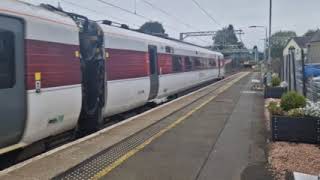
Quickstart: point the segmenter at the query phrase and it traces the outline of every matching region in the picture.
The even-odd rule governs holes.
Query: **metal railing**
[[[295,90],[301,94],[303,94],[303,75],[302,66],[300,62],[298,61],[297,60],[296,67],[296,88]]]
[[[306,91],[307,89],[306,95],[308,99],[314,102],[316,102],[320,101],[320,77],[312,77],[314,78],[309,78],[306,83],[306,88],[307,86]]]
[[[309,65],[317,65],[315,64],[307,64],[308,61],[304,54],[302,50],[301,57],[296,59],[294,54],[295,53],[291,52],[285,57],[284,58],[282,66],[282,71],[283,69],[282,75],[282,79],[287,82],[289,91],[296,91],[304,95],[310,100],[316,102],[320,101],[320,76],[316,77],[317,76],[309,77],[305,77],[304,74],[305,67]],[[320,65],[319,63],[319,67],[320,69]]]

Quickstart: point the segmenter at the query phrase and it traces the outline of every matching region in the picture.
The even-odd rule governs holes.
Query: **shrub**
[[[271,82],[273,87],[277,87],[280,86],[281,81],[279,77],[277,76],[272,76],[272,78]]]
[[[277,102],[270,102],[270,103],[268,107],[269,112],[273,115],[283,115],[283,111],[282,109]]]
[[[291,109],[304,108],[306,105],[306,99],[305,97],[301,95],[296,92],[289,92],[285,94],[284,94],[281,99],[281,108],[285,111],[290,111]]]
[[[304,108],[298,108],[296,109],[292,109],[288,112],[288,116],[295,117],[304,117],[305,115],[305,114],[304,110],[305,112]]]

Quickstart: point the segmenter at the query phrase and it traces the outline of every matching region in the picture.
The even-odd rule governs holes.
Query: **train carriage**
[[[24,147],[38,141],[75,129],[79,131],[90,131],[98,129],[102,122],[103,118],[130,110],[151,102],[163,101],[168,97],[208,81],[224,76],[224,62],[222,54],[190,44],[171,39],[153,36],[122,28],[91,21],[83,16],[57,10],[49,6],[43,7],[10,0],[1,0],[0,5],[0,135],[0,154]]]
[[[0,65],[2,70],[0,73],[0,83],[3,84],[0,89],[0,116],[1,120],[0,133],[0,148],[6,148],[0,152],[4,152],[27,145],[49,136],[60,133],[73,128],[77,123],[81,108],[81,77],[79,57],[75,57],[75,52],[79,50],[79,29],[74,21],[69,17],[27,4],[14,1],[4,0],[0,2],[0,32],[1,54]],[[36,93],[36,86],[41,87],[41,93]],[[62,122],[53,124],[55,120],[60,118]],[[41,83],[36,85],[36,79]]]
[[[105,34],[105,41],[106,51],[108,55],[106,66],[106,70],[108,81],[107,105],[105,107],[105,115],[111,115],[124,110],[128,110],[144,104],[148,101],[165,98],[176,93],[213,79],[217,78],[223,74],[222,70],[219,72],[218,60],[222,63],[222,54],[191,45],[141,33],[111,26],[101,25],[101,26]],[[127,92],[129,87],[131,92]]]

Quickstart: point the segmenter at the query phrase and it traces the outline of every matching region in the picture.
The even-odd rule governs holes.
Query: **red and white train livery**
[[[153,101],[160,101],[172,95],[205,82],[224,76],[224,66],[223,55],[197,46],[169,39],[149,35],[126,29],[98,23],[89,20],[85,17],[52,9],[11,0],[1,0],[0,5],[0,154],[24,147],[40,140],[74,129],[81,131],[91,131],[98,128],[103,118],[133,109]]]

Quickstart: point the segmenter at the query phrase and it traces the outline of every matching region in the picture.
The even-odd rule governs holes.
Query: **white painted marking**
[[[2,149],[0,149],[0,155],[14,150],[27,146],[27,144],[23,143],[19,143]]]
[[[41,88],[41,93],[47,92],[60,90],[71,89],[81,87],[81,84],[74,84],[76,85],[71,85],[61,86],[46,88]],[[35,89],[30,90],[26,91],[29,93],[27,94],[38,94]]]
[[[243,91],[240,93],[247,94],[257,94],[259,92],[253,91]]]
[[[320,178],[320,176],[317,176],[305,174],[296,172],[292,173],[294,174],[294,180],[319,180]]]

